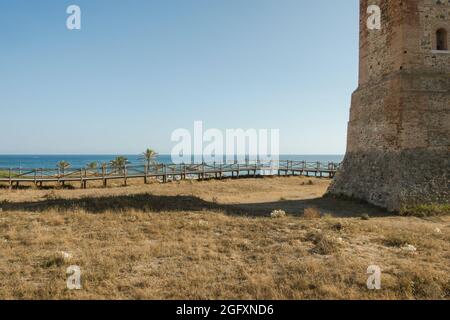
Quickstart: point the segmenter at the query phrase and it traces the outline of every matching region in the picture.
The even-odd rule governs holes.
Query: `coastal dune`
[[[299,177],[270,177],[253,179],[235,179],[138,184],[121,187],[78,189],[3,189],[0,193],[0,243],[2,254],[0,258],[0,299],[106,299],[375,299],[449,299],[450,290],[450,217],[446,215],[423,218],[392,215],[378,208],[342,199],[322,198],[330,182],[326,179]],[[71,265],[80,266],[82,286],[81,290],[68,290],[66,270]],[[367,268],[377,264],[382,270],[381,290],[367,289]]]

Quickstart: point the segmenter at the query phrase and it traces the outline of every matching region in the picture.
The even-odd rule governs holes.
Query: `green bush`
[[[405,208],[400,211],[400,214],[404,216],[428,217],[434,216],[438,216],[449,215],[450,213],[450,204],[427,204],[425,205],[420,205],[413,207]]]

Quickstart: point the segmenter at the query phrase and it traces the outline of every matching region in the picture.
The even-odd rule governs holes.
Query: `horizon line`
[[[93,156],[91,155],[100,156],[106,156],[129,155],[139,155],[143,153],[141,152],[137,153],[0,153],[0,156],[86,156],[84,155]],[[320,156],[345,155],[345,153],[279,153],[280,156],[298,155],[313,156]],[[223,156],[242,156],[248,154],[223,154]],[[171,156],[171,153],[158,153],[158,156]],[[206,156],[201,154],[194,154],[191,156],[201,156],[199,155]]]

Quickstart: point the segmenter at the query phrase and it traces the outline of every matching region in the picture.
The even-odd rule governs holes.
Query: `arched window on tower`
[[[446,30],[442,28],[436,31],[436,50],[443,51],[449,50],[448,49],[448,34]]]

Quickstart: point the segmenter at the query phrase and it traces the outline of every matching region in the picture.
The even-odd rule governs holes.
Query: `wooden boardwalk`
[[[177,164],[127,165],[120,167],[105,165],[96,169],[80,168],[70,168],[63,171],[58,169],[34,169],[14,168],[0,169],[0,183],[6,183],[10,188],[25,183],[31,183],[41,188],[45,182],[61,185],[68,183],[78,182],[82,188],[86,188],[88,183],[94,181],[102,181],[105,188],[110,180],[122,180],[125,186],[130,179],[142,179],[147,184],[150,178],[156,179],[164,183],[169,181],[191,179],[201,180],[206,179],[237,178],[242,177],[303,175],[309,176],[333,178],[340,164],[331,162],[314,162],[284,160],[261,163],[263,162],[223,163]]]

